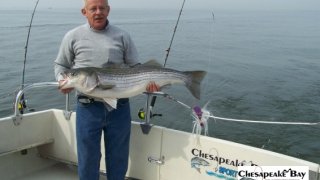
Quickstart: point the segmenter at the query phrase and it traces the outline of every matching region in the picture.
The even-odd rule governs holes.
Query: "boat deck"
[[[0,171],[1,177],[10,180],[57,180],[55,179],[64,180],[78,180],[77,167],[78,166],[43,157],[39,154],[37,148],[28,149],[27,153],[23,154],[20,152],[11,153],[4,156],[0,156]],[[101,172],[100,179],[105,180],[107,179],[105,174]]]
[[[63,163],[58,163],[54,165],[37,171],[26,175],[23,177],[19,177],[16,179],[23,180],[51,180],[55,179],[64,180],[76,180],[78,179],[77,170],[75,166],[67,165]],[[99,178],[102,179],[103,179],[103,177]]]
[[[177,179],[189,180],[193,179],[210,180],[214,179],[218,180],[222,177],[230,179],[236,179],[234,174],[237,170],[237,164],[244,162],[248,162],[260,166],[305,166],[309,168],[309,180],[320,180],[320,165],[315,163],[277,153],[224,140],[203,136],[198,136],[188,133],[157,126],[152,126],[152,130],[147,135],[142,132],[140,123],[133,122],[131,131],[129,164],[127,176],[147,180],[154,180]],[[0,179],[13,180],[45,180],[68,179],[66,180],[78,179],[77,172],[77,161],[75,127],[75,114],[73,113],[70,120],[65,119],[63,111],[54,109],[24,115],[22,123],[18,125],[14,125],[11,116],[0,120]],[[208,166],[197,167],[192,165],[195,158],[208,163]],[[106,180],[105,167],[104,160],[100,165],[101,176],[100,179]],[[104,146],[101,146],[101,154],[104,155]],[[126,180],[135,180],[131,178]]]
[[[6,173],[11,175],[6,176],[4,164],[0,164],[0,173],[5,177],[11,180],[69,180],[77,180],[79,179],[78,175],[77,166],[75,165],[68,164],[64,162],[60,162],[55,160],[41,157],[37,152],[36,147],[30,150],[32,151],[28,151],[27,157],[20,158],[23,156],[19,152],[13,153],[15,154],[10,155],[12,160],[15,160],[15,162],[7,163],[9,169]],[[23,169],[27,169],[26,173],[21,172],[19,173],[15,173],[14,170],[18,170],[18,168],[12,168],[16,165]],[[100,180],[107,180],[106,174],[100,171]],[[0,160],[8,161],[9,159],[5,157],[0,157]],[[124,180],[139,180],[137,179],[128,177]],[[19,155],[19,159],[15,158]]]
[[[37,171],[26,175],[22,177],[17,177],[16,180],[53,180],[57,179],[62,180],[77,180],[79,179],[77,173],[77,167],[72,165],[70,165],[63,163],[60,162],[50,167],[47,167],[43,169]],[[106,175],[102,173],[100,175],[100,180],[107,180]],[[129,178],[128,177],[124,180],[137,180],[139,179]]]

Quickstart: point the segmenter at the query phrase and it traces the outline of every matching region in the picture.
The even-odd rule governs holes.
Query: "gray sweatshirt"
[[[84,24],[68,32],[64,37],[62,41],[58,55],[55,61],[55,68],[54,66],[56,80],[58,81],[64,78],[59,74],[67,69],[70,69],[84,67],[102,67],[109,63],[125,63],[130,65],[134,65],[138,63],[138,54],[135,46],[129,34],[119,28],[112,25],[108,24],[105,29],[100,31],[90,28],[89,24]]]

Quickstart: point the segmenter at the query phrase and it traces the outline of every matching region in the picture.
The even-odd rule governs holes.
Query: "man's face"
[[[110,8],[107,4],[105,0],[87,0],[87,4],[85,6],[82,10],[82,14],[86,17],[91,27],[97,30],[101,30],[105,28],[108,14],[109,14]]]

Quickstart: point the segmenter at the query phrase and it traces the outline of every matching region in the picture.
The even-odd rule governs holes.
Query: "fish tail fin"
[[[206,72],[204,71],[186,71],[188,72],[184,72],[187,74],[189,78],[187,82],[186,81],[186,85],[189,90],[192,94],[192,95],[198,99],[200,99],[200,92],[201,82],[204,78],[206,74]]]

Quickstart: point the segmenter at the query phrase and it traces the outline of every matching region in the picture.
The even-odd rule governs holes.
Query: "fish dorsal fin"
[[[107,72],[109,72],[111,68],[112,69],[120,69],[129,68],[131,67],[127,64],[123,63],[106,63],[101,66],[103,67],[99,69],[100,74],[102,71],[102,73],[106,71]]]
[[[116,68],[125,67],[129,67],[127,64],[123,63],[118,63],[108,62],[101,65],[102,68]],[[123,61],[124,60],[119,60],[119,62]]]
[[[113,98],[103,98],[104,101],[108,104],[114,109],[117,109],[117,99]]]
[[[163,67],[161,64],[156,61],[157,60],[151,59],[153,60],[150,60],[143,64],[141,64],[141,66],[150,67]]]

